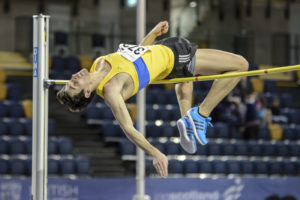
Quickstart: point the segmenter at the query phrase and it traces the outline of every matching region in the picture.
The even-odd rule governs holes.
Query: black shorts
[[[169,75],[164,79],[167,79],[185,77],[189,77],[193,76],[195,67],[195,54],[198,47],[196,44],[191,43],[186,39],[178,37],[169,37],[171,38],[167,38],[157,41],[156,44],[160,44],[164,45],[168,47],[173,51],[174,55],[174,65],[173,69]]]

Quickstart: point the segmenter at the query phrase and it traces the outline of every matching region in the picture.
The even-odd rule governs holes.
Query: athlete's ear
[[[89,89],[88,88],[85,92],[85,98],[89,98],[91,95],[91,90]]]

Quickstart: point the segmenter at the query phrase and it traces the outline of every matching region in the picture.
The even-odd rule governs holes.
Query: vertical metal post
[[[145,195],[145,153],[139,148],[137,148],[136,174],[136,190],[137,188],[136,194],[133,199],[136,200],[150,200],[149,196]],[[145,35],[145,31],[146,25],[145,26],[146,18],[146,0],[138,0],[137,3],[136,24],[137,23],[136,31],[137,35],[137,43],[141,42]],[[146,93],[145,89],[142,89],[137,95],[137,127],[140,133],[144,135],[145,137],[145,112],[146,114],[145,105],[145,97]]]
[[[47,149],[48,145],[48,89],[46,88],[44,83],[45,79],[48,79],[48,69],[49,25],[49,17],[41,14],[33,16],[33,121],[32,128],[33,132],[32,141],[32,187],[31,200],[47,200],[47,167],[48,153]]]

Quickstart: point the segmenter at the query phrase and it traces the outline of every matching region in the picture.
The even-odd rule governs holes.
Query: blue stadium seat
[[[52,59],[52,65],[51,70],[56,70],[62,72],[65,70],[65,59],[63,57],[57,56],[53,56]]]
[[[171,112],[165,108],[160,108],[157,113],[157,119],[160,120],[166,121],[170,121],[171,117]]]
[[[79,156],[75,158],[76,170],[76,174],[83,175],[88,175],[90,170],[90,160],[86,157],[83,156]]]
[[[220,122],[216,122],[214,125],[214,127],[217,133],[217,138],[229,139],[228,138],[230,137],[228,125],[225,123]]]
[[[9,131],[10,135],[14,136],[18,136],[26,134],[25,133],[25,128],[23,123],[17,120],[12,120],[8,123],[9,125]]]
[[[108,123],[106,123],[102,125],[101,130],[102,128],[102,133],[103,133],[105,137],[125,137],[125,135],[122,130],[118,124],[114,124],[110,122]]]
[[[101,112],[101,108],[96,106],[95,104],[89,104],[85,110],[86,118],[89,119],[101,119],[102,114]]]
[[[3,175],[8,174],[9,172],[9,163],[7,159],[0,157],[0,174]]]
[[[226,174],[227,172],[227,163],[222,161],[215,161],[213,162],[214,168],[214,173],[219,174]]]
[[[169,142],[167,143],[166,144],[166,154],[169,155],[178,155],[180,151],[179,147],[180,148],[178,143]]]
[[[275,81],[269,80],[264,80],[264,92],[268,92],[275,93],[276,91],[276,86]]]
[[[72,154],[72,140],[68,138],[64,137],[60,137],[57,139],[58,149],[60,154],[64,155],[68,154]]]
[[[262,152],[263,150],[262,155],[265,156],[274,156],[276,155],[276,151],[275,147],[276,149],[275,145],[269,144],[263,144],[262,147]]]
[[[15,83],[6,83],[7,93],[7,99],[12,100],[20,100],[21,96],[21,88],[19,84]]]
[[[51,154],[49,155],[54,154],[58,154],[58,142],[57,144],[56,140],[49,138],[48,141],[48,154]]]
[[[183,172],[183,163],[177,160],[170,160],[169,163],[169,167],[170,173],[177,174],[183,174],[184,170]]]
[[[260,145],[255,141],[251,141],[248,143],[248,147],[250,156],[261,156],[262,154],[262,146]]]
[[[31,176],[32,174],[32,159],[33,158],[29,157],[24,160],[25,166],[25,173],[27,176]]]
[[[121,155],[135,155],[136,153],[136,146],[132,143],[126,139],[122,139],[120,142],[120,147]]]
[[[199,172],[202,173],[213,173],[213,167],[212,162],[208,161],[201,161],[199,165]]]
[[[146,137],[150,137],[155,138],[164,136],[163,135],[162,131],[162,126],[158,126],[154,123],[151,123],[151,122],[147,124],[146,127]]]
[[[217,130],[213,127],[209,127],[211,126],[207,127],[207,131],[206,134],[207,138],[217,138]]]
[[[229,143],[221,145],[223,146],[222,150],[223,148],[223,154],[226,155],[235,155],[236,153],[236,144],[227,144]]]
[[[261,139],[266,140],[270,140],[270,135],[269,128],[266,126],[260,126],[259,128],[259,132],[258,137]]]
[[[59,162],[60,162],[61,172],[63,175],[74,174],[75,174],[75,163],[73,159],[69,158],[61,158]]]
[[[2,101],[0,101],[0,118],[6,117],[8,114],[8,106]]]
[[[227,165],[228,169],[228,173],[231,174],[241,174],[242,170],[241,169],[240,163],[237,161],[228,161]]]
[[[9,152],[9,143],[6,139],[0,138],[0,155],[3,154],[8,154]]]
[[[151,98],[150,104],[166,104],[168,102],[168,98],[169,98],[166,94],[164,90],[160,90],[154,89],[153,90],[149,90],[148,94],[149,92],[149,95],[153,96]]]
[[[10,169],[10,173],[13,175],[25,175],[26,173],[26,164],[24,160],[19,158],[11,158],[9,161]]]
[[[77,72],[81,69],[80,64],[80,63],[77,57],[71,56],[70,56],[66,58],[65,61],[65,66],[67,70],[69,73],[70,74],[76,73]]]
[[[279,162],[270,162],[268,166],[269,167],[268,171],[270,175],[278,175],[282,173],[282,164]]]
[[[235,155],[239,155],[246,156],[248,155],[248,147],[247,143],[241,142],[240,142],[236,144],[235,147],[236,148]]]
[[[208,152],[208,147],[207,149],[208,145],[200,145],[200,143],[197,147],[197,152],[196,153],[197,155],[206,156]]]
[[[184,173],[189,174],[194,173],[198,173],[199,171],[198,167],[198,163],[196,161],[190,160],[186,160],[183,162],[184,166]]]
[[[157,118],[158,114],[158,110],[155,109],[151,106],[147,106],[146,111],[146,119],[150,121],[153,121],[157,119],[158,117]]]
[[[16,138],[11,138],[9,141],[10,150],[10,154],[16,155],[17,154],[24,154],[28,153],[26,151],[26,146],[24,141],[20,139]]]
[[[296,170],[297,171],[295,163],[291,162],[283,162],[282,167],[283,165],[283,171],[282,169],[283,174],[288,175],[292,175],[296,174]]]
[[[241,161],[241,170],[243,174],[253,174],[254,172],[254,163],[250,161]]]
[[[290,108],[294,107],[294,105],[293,96],[289,93],[282,93],[280,96],[280,105],[281,107]]]
[[[258,174],[267,174],[268,172],[268,166],[266,162],[262,162],[259,161],[255,162],[254,163],[255,169],[255,173]]]
[[[28,136],[32,136],[32,119],[26,119],[24,122],[25,134]]]
[[[222,155],[223,151],[222,153],[221,145],[216,143],[209,143],[207,144],[208,148],[208,155]]]
[[[0,136],[3,135],[8,135],[9,132],[8,123],[2,119],[0,119]]]
[[[299,140],[300,140],[300,124],[296,125],[294,125],[294,127],[296,135],[296,139]]]
[[[22,104],[16,101],[10,101],[9,104],[9,108],[8,113],[9,117],[16,118],[20,118],[25,116],[24,114],[24,110]]]
[[[49,136],[53,136],[55,133],[56,128],[56,124],[55,120],[51,119],[49,119],[48,122],[48,134]]]
[[[176,126],[164,125],[160,127],[161,129],[161,136],[164,137],[169,137],[167,138],[174,137],[178,137],[179,133],[178,134],[178,130]]]
[[[57,159],[52,158],[48,158],[48,174],[51,175],[55,175],[59,174],[59,165],[60,167],[59,162]]]
[[[26,153],[30,155],[32,154],[32,138],[31,137],[27,137],[24,139],[25,149]]]
[[[289,145],[289,151],[291,156],[300,157],[300,145],[292,144],[293,145]]]
[[[284,124],[281,125],[281,126],[283,130],[283,140],[294,140],[296,139],[296,135],[295,130],[294,128],[290,127],[290,125]]]
[[[172,104],[177,106],[177,99],[176,94],[174,90],[167,90],[166,92],[165,90],[165,95],[168,97],[166,103],[167,104]]]
[[[288,145],[282,144],[280,143],[276,145],[277,156],[281,156],[286,157],[290,155]]]

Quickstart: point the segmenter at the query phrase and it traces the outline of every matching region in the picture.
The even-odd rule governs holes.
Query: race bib
[[[134,45],[130,44],[120,44],[117,52],[130,61],[133,62],[143,55],[146,51],[150,50],[149,47],[143,46]]]

